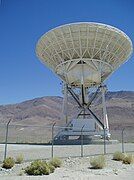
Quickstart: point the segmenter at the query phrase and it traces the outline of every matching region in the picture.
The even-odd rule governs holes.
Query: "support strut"
[[[91,99],[88,103],[87,106],[88,109],[89,107],[92,103],[96,97],[100,89],[100,86],[99,86]]]
[[[87,108],[92,116],[93,116],[100,126],[104,129],[104,125],[98,118],[91,110],[92,109]]]
[[[80,116],[80,114],[83,110],[84,112],[83,116],[85,117],[85,112],[87,109],[90,113],[101,127],[104,129],[104,125],[98,118],[91,110],[88,106],[90,105],[88,104],[85,108],[84,104],[85,106],[84,100],[83,98],[82,105],[80,102],[78,97],[70,87],[67,88],[70,93],[74,99],[78,104],[81,109],[82,107],[82,109],[78,116]],[[95,92],[95,96],[96,96],[99,90],[98,89],[96,94]],[[84,93],[83,94],[84,96]]]
[[[109,130],[108,118],[107,113],[106,106],[105,93],[107,89],[106,86],[101,86],[102,98],[103,114],[104,125],[105,129]]]
[[[83,106],[87,103],[85,103],[84,92],[84,88],[82,84],[81,88],[82,98],[82,104]]]
[[[82,106],[80,102],[79,103],[79,98],[78,97],[70,87],[67,87],[67,88],[69,92],[78,104],[80,108],[81,107],[82,109]]]

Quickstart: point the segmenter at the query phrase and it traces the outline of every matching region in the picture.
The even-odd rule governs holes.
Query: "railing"
[[[67,140],[65,140],[66,143],[61,145],[55,142],[55,138],[58,133],[59,132],[65,129],[69,129],[71,127],[67,127],[57,126],[55,122],[50,126],[38,126],[28,125],[12,124],[10,120],[7,124],[0,124],[0,157],[1,161],[8,156],[16,156],[19,154],[23,154],[26,160],[52,158],[55,156],[64,157],[79,156],[83,157],[84,156],[88,156],[98,154],[105,154],[114,153],[115,151],[128,152],[134,151],[134,128],[128,126],[123,128],[119,130],[110,130],[112,140],[108,141],[105,137],[105,129],[103,138],[101,140],[99,136],[93,140],[89,140],[85,141],[84,133],[84,125],[81,129],[79,139],[76,138],[75,140],[71,139],[67,145]],[[74,138],[76,137],[71,137]]]

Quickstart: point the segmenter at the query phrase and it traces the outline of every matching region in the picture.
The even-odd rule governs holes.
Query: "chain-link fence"
[[[131,127],[125,127],[119,130],[110,130],[111,135],[111,139],[107,140],[104,138],[97,137],[89,141],[89,139],[85,140],[83,133],[83,129],[81,129],[80,136],[73,136],[69,139],[55,140],[61,132],[66,130],[70,127],[63,127],[57,126],[55,122],[50,126],[44,126],[22,125],[12,124],[11,125],[9,121],[7,124],[0,124],[0,157],[1,161],[8,156],[16,157],[21,154],[24,156],[25,160],[45,159],[55,157],[79,157],[95,155],[100,154],[105,154],[114,153],[115,151],[128,152],[134,152],[134,129]]]

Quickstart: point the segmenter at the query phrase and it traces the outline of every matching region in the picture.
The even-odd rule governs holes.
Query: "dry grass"
[[[39,175],[49,175],[51,173],[50,169],[48,165],[45,161],[37,160],[35,161],[34,161],[28,166],[24,169],[26,174],[31,175],[36,175],[34,176]]]
[[[17,156],[16,159],[15,163],[17,164],[21,164],[24,160],[24,158],[22,154],[21,154]]]
[[[134,156],[131,154],[126,154],[122,162],[125,164],[132,164],[134,161]]]
[[[62,161],[58,158],[56,157],[52,159],[49,163],[50,164],[56,168],[59,167],[61,167],[62,163]]]
[[[15,164],[15,160],[11,157],[7,157],[3,162],[2,167],[6,169],[11,169]]]
[[[120,161],[122,161],[124,159],[125,155],[126,154],[121,153],[123,152],[117,151],[113,154],[113,160]]]
[[[106,160],[104,156],[102,154],[101,156],[95,157],[90,159],[90,163],[93,169],[103,169],[106,165]]]

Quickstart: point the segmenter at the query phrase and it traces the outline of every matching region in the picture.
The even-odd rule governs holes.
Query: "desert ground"
[[[22,172],[22,168],[26,167],[31,162],[26,162],[20,165],[16,165],[10,170],[3,170],[1,167],[0,175],[0,179],[5,180],[21,180],[33,179],[38,180],[42,179],[53,180],[58,180],[62,179],[69,180],[106,180],[106,179],[110,180],[114,179],[117,180],[121,180],[125,179],[129,180],[133,180],[134,170],[134,164],[128,165],[122,164],[122,162],[120,162],[112,160],[112,155],[106,155],[107,164],[105,168],[99,170],[91,169],[90,162],[90,157],[85,157],[79,158],[81,157],[73,158],[66,158],[62,159],[63,165],[62,163],[62,167],[55,170],[55,172],[49,175],[39,176],[28,176],[22,173],[20,177],[20,172]]]
[[[54,146],[54,156],[56,157],[60,157],[62,160],[62,167],[55,170],[55,172],[49,175],[41,176],[28,176],[22,173],[21,177],[19,173],[23,172],[22,169],[29,165],[32,160],[39,159],[45,159],[46,161],[50,159],[51,157],[51,146],[31,145],[8,145],[8,147],[7,156],[11,156],[15,158],[17,155],[21,154],[24,156],[25,162],[19,165],[16,164],[11,170],[6,170],[2,168],[0,168],[0,180],[25,180],[29,179],[38,180],[42,179],[53,180],[58,180],[62,179],[69,180],[90,180],[106,180],[106,179],[110,180],[114,179],[121,180],[125,179],[129,180],[133,180],[134,170],[134,164],[128,165],[122,164],[122,162],[120,162],[112,160],[112,154],[116,151],[121,151],[121,144],[110,144],[106,146],[106,151],[107,153],[106,158],[107,164],[105,168],[100,170],[91,169],[90,162],[90,158],[94,156],[97,156],[104,153],[104,149],[103,145],[84,145],[83,149],[83,153],[84,157],[80,157],[81,153],[81,146],[79,145],[67,146]],[[130,153],[134,153],[134,143],[125,143],[125,150]],[[4,146],[2,143],[0,146],[0,153],[1,163],[2,165],[2,160],[4,156]]]

